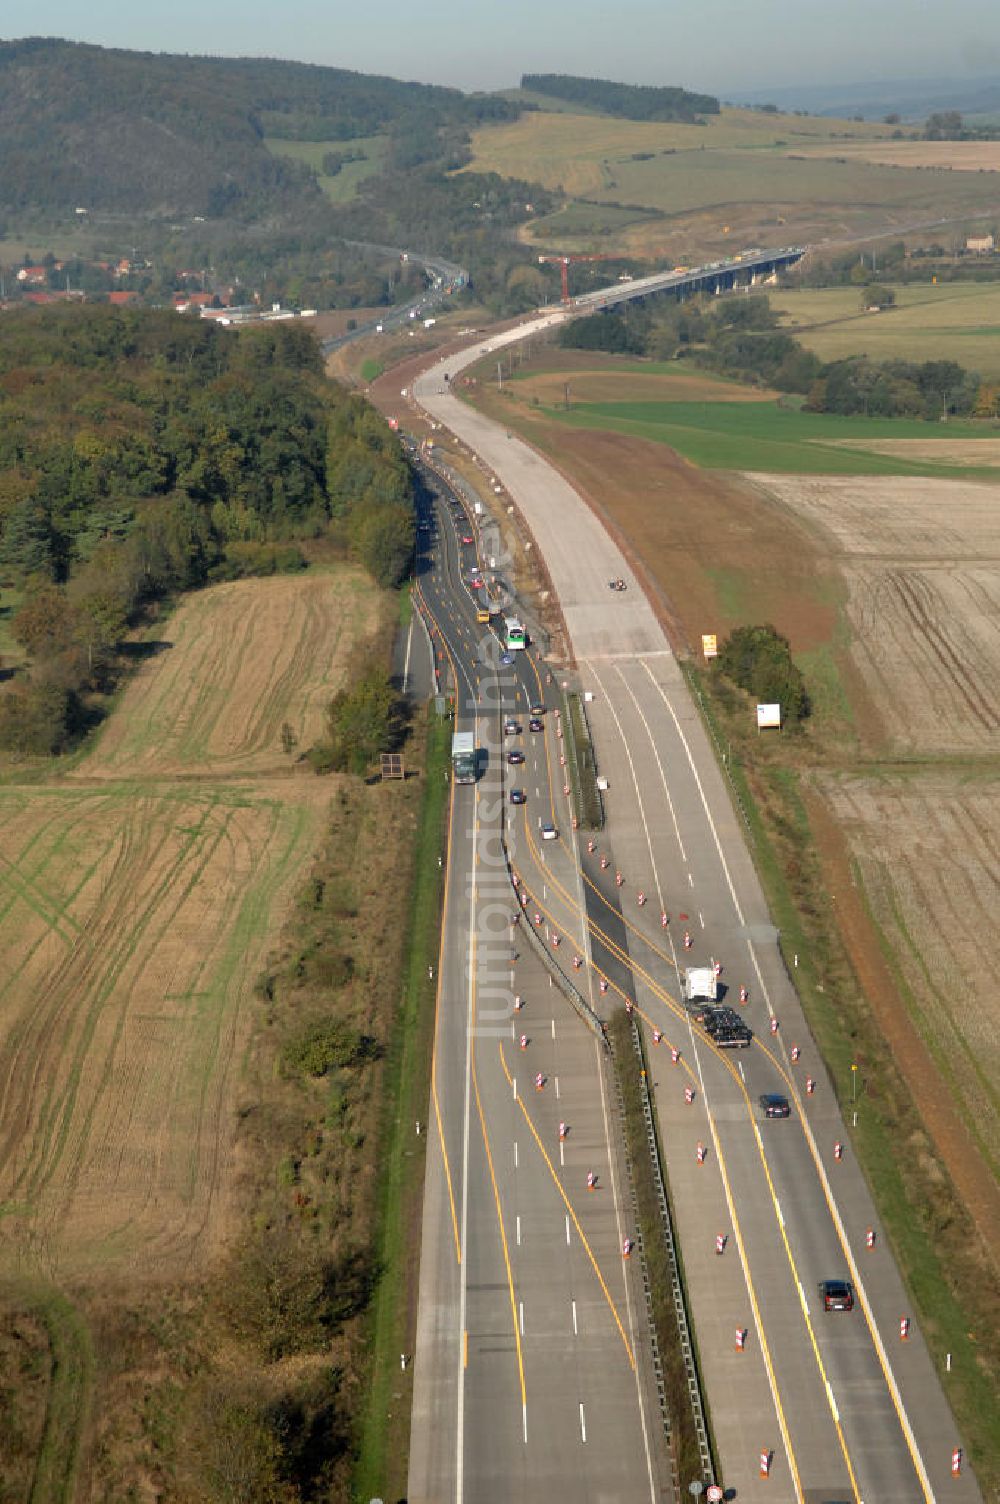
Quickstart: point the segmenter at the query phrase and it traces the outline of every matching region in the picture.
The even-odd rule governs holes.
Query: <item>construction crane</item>
[[[571,301],[568,284],[568,267],[570,263],[583,262],[594,262],[621,259],[617,256],[605,254],[566,254],[538,255],[539,263],[555,263],[560,265],[561,273],[561,296],[563,304],[567,304]]]

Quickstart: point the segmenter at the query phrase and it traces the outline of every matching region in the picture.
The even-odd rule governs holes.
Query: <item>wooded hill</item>
[[[76,207],[126,213],[196,214],[254,220],[322,213],[324,200],[311,170],[267,151],[265,137],[341,141],[377,133],[430,143],[444,126],[464,128],[486,119],[513,119],[519,108],[503,98],[467,96],[455,90],[293,62],[137,53],[51,39],[0,42],[0,138],[3,142],[0,210],[46,209],[72,213]]]
[[[521,80],[521,89],[572,103],[602,114],[639,121],[695,123],[701,115],[720,113],[720,101],[712,96],[691,92],[679,87],[658,87],[631,85],[612,81],[557,74],[524,74]]]
[[[301,324],[277,324],[236,332],[170,312],[65,306],[7,313],[0,322],[0,587],[17,591],[11,634],[31,660],[0,692],[0,750],[23,755],[59,751],[101,711],[96,696],[114,684],[120,640],[156,599],[222,579],[303,568],[305,561],[296,541],[324,537],[327,548],[357,558],[381,585],[396,585],[409,569],[414,533],[411,475],[397,440],[374,408],[324,379],[318,344]]]

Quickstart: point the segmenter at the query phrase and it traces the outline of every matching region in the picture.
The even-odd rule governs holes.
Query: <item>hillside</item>
[[[39,38],[0,43],[0,136],[4,144],[4,169],[0,183],[0,211],[42,210],[71,214],[78,207],[127,214],[224,216],[246,221],[315,215],[326,203],[309,166],[268,150],[264,138],[335,143],[378,134],[431,141],[447,126],[464,127],[490,118],[513,119],[518,108],[505,100],[470,98],[455,90],[291,62],[144,54]]]

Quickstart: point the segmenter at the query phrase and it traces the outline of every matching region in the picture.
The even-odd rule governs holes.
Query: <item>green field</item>
[[[772,402],[720,402],[596,402],[576,404],[571,410],[545,409],[545,416],[568,426],[590,429],[606,429],[668,445],[702,468],[811,474],[920,475],[969,478],[996,477],[996,470],[936,463],[928,458],[910,459],[851,447],[851,442],[886,439],[952,440],[998,437],[1000,426],[957,422],[939,425],[907,420],[846,418],[831,415],[806,413]]]
[[[867,142],[885,142],[892,132],[885,125],[727,109],[699,124],[636,122],[592,114],[551,113],[541,108],[509,124],[486,127],[473,133],[473,159],[467,170],[535,181],[584,205],[578,222],[562,210],[531,223],[530,238],[574,249],[616,248],[639,257],[691,261],[729,248],[755,244],[864,239],[911,224],[973,221],[996,213],[995,179],[992,174],[920,167],[878,165],[850,158],[849,151]],[[597,211],[606,205],[630,216],[604,222]],[[644,223],[639,217],[644,210],[654,218]]]
[[[863,354],[875,359],[918,360],[951,359],[991,380],[1000,380],[1000,281],[996,284],[968,283],[915,284],[896,288],[897,306],[874,316],[863,312],[861,291],[853,286],[824,289],[776,289],[770,293],[771,306],[782,315],[782,326],[794,332],[799,341],[825,362]]]
[[[344,141],[295,141],[266,137],[265,144],[274,155],[287,157],[314,168],[319,177],[320,186],[333,203],[344,203],[353,198],[360,182],[380,170],[387,146],[387,138],[381,135]],[[323,158],[328,152],[363,152],[362,160],[344,164],[339,173],[331,177],[324,174],[322,166]]]

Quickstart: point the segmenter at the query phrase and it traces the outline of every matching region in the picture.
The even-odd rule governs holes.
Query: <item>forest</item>
[[[564,100],[607,115],[640,121],[695,123],[701,115],[720,113],[720,101],[713,96],[691,92],[679,87],[657,87],[632,85],[604,80],[556,74],[524,74],[521,79],[522,89]]]
[[[122,665],[121,644],[157,600],[222,579],[305,567],[301,543],[318,537],[364,564],[379,585],[396,586],[409,570],[414,534],[412,478],[398,441],[372,407],[324,380],[318,344],[303,326],[280,324],[234,331],[170,312],[65,305],[6,314],[0,325],[0,588],[15,605],[9,631],[31,660],[0,689],[0,749],[22,756],[60,751],[93,722]]]

